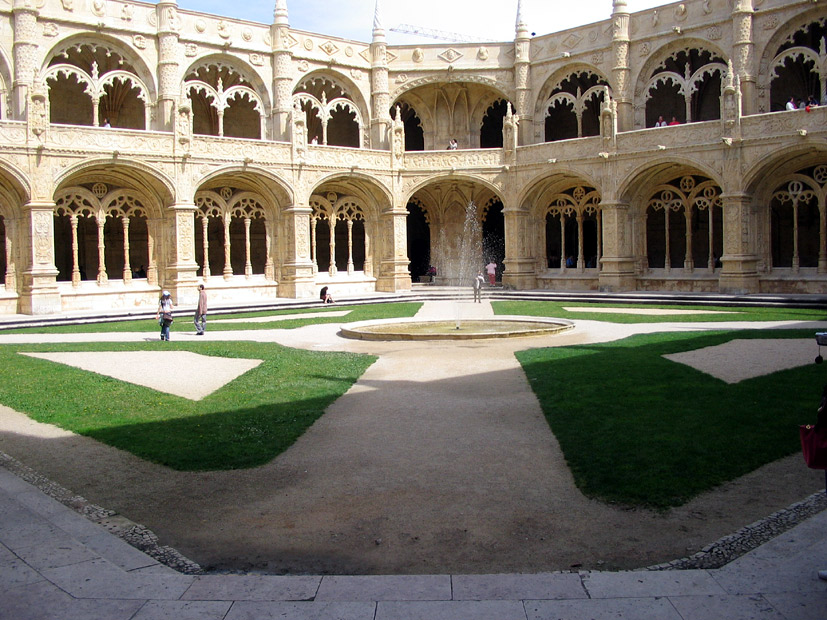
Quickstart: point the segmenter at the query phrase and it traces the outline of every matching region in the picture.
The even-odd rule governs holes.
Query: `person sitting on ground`
[[[320,292],[320,300],[326,304],[330,304],[334,302],[333,298],[328,292],[328,286],[323,286]]]

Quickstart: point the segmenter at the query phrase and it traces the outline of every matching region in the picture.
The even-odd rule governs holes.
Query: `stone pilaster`
[[[751,205],[751,196],[743,193],[730,193],[721,195],[723,206],[723,245],[722,268],[719,280],[719,290],[725,293],[742,294],[759,292],[758,267],[759,256],[756,251],[754,235],[751,233],[757,224]]]
[[[159,92],[158,111],[156,122],[156,129],[167,131],[174,128],[177,111],[178,100],[180,95],[182,76],[180,76],[180,49],[179,40],[180,22],[176,0],[161,0],[156,6],[159,48],[158,71]]]
[[[194,304],[197,300],[197,275],[198,265],[195,259],[195,219],[196,205],[191,203],[178,203],[171,206],[167,212],[165,223],[167,233],[166,262],[164,271],[160,280],[162,287],[170,290],[177,305],[186,304]]]
[[[614,0],[612,18],[612,74],[613,98],[616,103],[617,113],[617,125],[618,131],[627,131],[634,129],[634,103],[631,82],[630,51],[630,15],[627,9],[626,0]]]
[[[308,205],[294,205],[283,210],[282,224],[283,228],[283,245],[284,257],[280,267],[279,296],[291,298],[310,298],[316,295],[313,267],[310,256],[310,215],[312,211]]]
[[[21,254],[22,258],[19,309],[20,313],[36,315],[51,314],[61,312],[61,301],[56,280],[59,271],[55,268],[54,251],[54,232],[53,221],[55,205],[53,201],[31,201],[23,207],[22,226],[28,229],[25,234],[19,236],[22,241]]]
[[[636,272],[634,250],[632,240],[632,226],[630,208],[629,204],[624,202],[613,202],[603,201],[601,205],[602,237],[603,246],[599,279],[599,287],[601,291],[612,292],[636,290]]]
[[[505,250],[504,269],[502,275],[503,285],[522,290],[536,288],[536,260],[531,254],[532,222],[528,212],[521,209],[511,208],[506,205],[503,210],[505,234]]]
[[[14,72],[11,97],[11,103],[13,118],[20,120],[26,118],[29,90],[33,84],[38,62],[38,10],[35,3],[28,0],[14,0],[12,9],[14,42],[13,41]]]
[[[391,292],[411,289],[411,281],[407,251],[407,208],[403,205],[382,213],[379,224],[380,230],[379,238],[383,243],[379,265],[379,272],[377,276],[376,291]]]
[[[756,90],[757,72],[755,57],[755,46],[753,38],[753,13],[752,0],[736,0],[731,15],[733,34],[733,62],[735,73],[740,81],[740,86],[744,109],[742,114],[749,115],[757,112]]]

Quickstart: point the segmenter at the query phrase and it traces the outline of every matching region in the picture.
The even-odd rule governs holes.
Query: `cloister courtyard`
[[[254,313],[214,313],[205,338],[196,338],[186,311],[178,313],[170,342],[160,342],[152,319],[0,331],[5,378],[0,393],[0,451],[74,493],[154,532],[160,541],[208,571],[257,571],[280,574],[413,574],[530,572],[640,568],[694,555],[711,543],[825,488],[823,474],[806,468],[797,447],[797,424],[814,421],[823,378],[813,334],[827,327],[827,312],[805,309],[536,301],[394,297],[377,304],[290,307]],[[370,342],[341,338],[340,325],[370,317],[477,318],[517,312],[566,316],[576,327],[562,335],[451,342]]]

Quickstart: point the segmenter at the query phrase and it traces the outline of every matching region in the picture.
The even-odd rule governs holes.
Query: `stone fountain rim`
[[[576,325],[573,321],[559,318],[509,315],[499,315],[489,318],[464,318],[460,320],[464,327],[476,323],[507,322],[519,325],[520,323],[547,324],[548,329],[518,329],[502,332],[493,332],[470,331],[427,334],[404,332],[394,334],[358,331],[362,328],[389,324],[412,324],[443,323],[450,322],[450,319],[424,319],[412,317],[368,320],[350,323],[340,327],[339,334],[345,338],[376,341],[436,341],[471,340],[546,336],[573,329]]]

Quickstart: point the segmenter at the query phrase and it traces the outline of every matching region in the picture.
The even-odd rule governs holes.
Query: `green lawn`
[[[517,354],[580,489],[589,496],[626,505],[664,508],[681,504],[696,495],[800,450],[797,425],[813,421],[825,378],[824,367],[813,364],[731,384],[662,357],[666,354],[716,345],[737,338],[813,338],[813,330],[749,331],[644,334],[613,343],[529,350]],[[818,348],[813,340],[813,358]]]
[[[202,400],[193,401],[61,364],[20,355],[18,351],[124,351],[157,350],[157,343],[110,344],[106,343],[43,345],[7,345],[0,347],[0,364],[4,370],[0,388],[0,402],[33,418],[98,440],[154,462],[179,470],[210,470],[254,467],[266,463],[286,449],[321,416],[325,409],[348,389],[375,359],[370,356],[331,352],[312,352],[287,348],[275,344],[218,342],[178,343],[172,341],[163,350],[183,350],[214,356],[261,359],[263,363]]]
[[[342,322],[351,322],[374,319],[413,317],[422,305],[418,302],[401,302],[360,305],[338,305],[306,309],[295,308],[273,311],[264,311],[244,313],[209,314],[207,320],[207,330],[212,331],[258,330],[263,329],[291,329],[311,324]],[[21,328],[0,331],[0,333],[100,333],[123,332],[159,332],[158,323],[153,319],[116,321],[97,323]],[[176,311],[174,323],[171,328],[171,336],[177,331],[194,333],[193,313]],[[227,323],[216,323],[220,320],[261,317],[274,316],[273,322]],[[294,314],[308,314],[313,316],[307,318],[280,320],[276,317]],[[347,311],[345,316],[324,316],[329,313]]]
[[[599,321],[614,323],[696,322],[759,321],[827,321],[827,309],[823,310],[788,308],[719,306],[661,304],[657,305],[571,302],[523,301],[495,301],[491,303],[495,314],[536,316]],[[724,314],[641,315],[633,312],[642,309],[669,309],[687,311],[716,311]],[[620,314],[600,312],[600,308],[629,308],[630,314]],[[594,312],[571,312],[564,308],[595,308]]]

